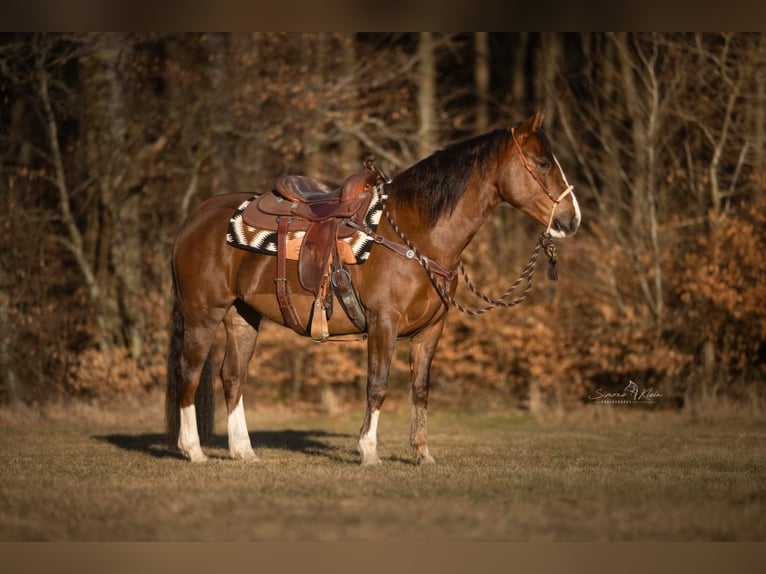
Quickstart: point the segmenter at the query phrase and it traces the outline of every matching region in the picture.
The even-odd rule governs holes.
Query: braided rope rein
[[[447,308],[453,306],[466,315],[474,316],[483,314],[497,307],[508,308],[513,307],[523,302],[527,297],[532,287],[532,279],[537,263],[541,246],[549,260],[549,279],[557,280],[556,263],[556,248],[548,229],[540,235],[530,258],[516,281],[501,294],[498,298],[494,299],[481,292],[467,275],[462,257],[458,260],[458,267],[468,288],[473,294],[488,304],[482,308],[470,309],[459,303],[447,290],[452,281],[447,281],[442,286],[430,266],[430,261],[427,257],[422,255],[398,226],[391,215],[385,200],[387,196],[382,196],[382,208],[388,222],[400,238],[414,254],[413,258],[423,267],[437,292]],[[516,298],[506,301],[521,283],[526,280],[525,290]]]

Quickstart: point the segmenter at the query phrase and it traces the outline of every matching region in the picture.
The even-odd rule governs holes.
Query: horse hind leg
[[[242,384],[246,379],[249,365],[254,352],[261,317],[243,306],[235,305],[227,313],[224,319],[227,341],[225,354],[221,370],[221,376],[228,415],[228,437],[230,454],[232,458],[245,461],[254,461],[258,458],[253,451],[247,427],[243,401]]]
[[[187,330],[187,335],[184,339],[184,351],[181,362],[180,419],[178,446],[184,455],[192,462],[204,462],[208,459],[201,447],[201,441],[209,442],[212,437],[213,418],[215,405],[209,354],[214,339],[215,327],[201,327]]]
[[[182,311],[180,302],[175,300],[173,312],[173,327],[171,333],[170,352],[168,360],[168,381],[166,399],[167,432],[169,441],[177,444],[184,456],[193,462],[205,462],[207,458],[201,447],[201,434],[203,440],[208,440],[212,434],[212,425],[214,405],[210,372],[209,355],[217,325],[222,320],[224,311],[204,318],[185,315]]]

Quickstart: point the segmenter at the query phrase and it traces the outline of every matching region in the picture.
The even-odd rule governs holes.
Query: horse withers
[[[576,233],[581,217],[577,201],[542,127],[543,113],[537,113],[523,122],[460,142],[428,156],[379,187],[387,214],[373,232],[376,242],[365,264],[346,267],[364,311],[367,348],[366,410],[359,433],[358,447],[362,464],[378,464],[377,430],[381,408],[385,399],[390,366],[397,339],[410,338],[411,395],[412,407],[410,442],[416,463],[434,463],[428,444],[426,419],[431,365],[457,285],[456,272],[462,254],[496,205],[506,202],[544,225],[548,236],[562,238]],[[228,417],[228,438],[231,457],[243,460],[256,459],[246,425],[242,388],[263,318],[285,325],[275,287],[278,257],[232,247],[226,243],[227,226],[233,213],[251,194],[237,193],[215,196],[201,204],[189,216],[177,235],[172,257],[174,296],[166,401],[167,437],[193,463],[207,460],[201,446],[212,435],[212,376],[209,357],[217,326],[223,321],[228,339],[221,374]],[[308,325],[316,295],[300,286],[296,261],[287,261],[284,272],[296,314]],[[345,313],[335,312],[326,324],[330,337],[361,333]]]

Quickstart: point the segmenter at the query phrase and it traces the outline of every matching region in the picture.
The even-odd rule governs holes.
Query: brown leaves
[[[739,214],[724,215],[711,219],[708,233],[696,235],[693,247],[683,258],[683,267],[679,270],[677,287],[682,305],[678,319],[679,323],[696,324],[698,328],[688,330],[685,334],[686,341],[699,349],[706,341],[714,342],[720,364],[724,367],[721,372],[727,380],[763,375],[764,366],[759,354],[766,331],[766,260],[763,255],[766,248],[766,214],[763,204],[752,203]]]

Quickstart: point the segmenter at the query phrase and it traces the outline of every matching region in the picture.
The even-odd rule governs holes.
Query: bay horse
[[[567,237],[577,230],[581,217],[578,203],[542,128],[543,115],[540,111],[521,123],[454,144],[413,165],[383,185],[386,212],[377,229],[378,239],[392,245],[406,241],[423,256],[416,258],[402,256],[402,251],[375,245],[366,263],[347,267],[366,314],[367,361],[366,409],[359,434],[358,445],[362,465],[378,464],[377,431],[396,340],[410,338],[411,401],[412,405],[410,441],[416,463],[434,463],[428,444],[426,423],[431,363],[445,325],[449,302],[457,289],[456,272],[461,256],[492,210],[502,202],[506,202],[546,226],[551,237]],[[275,291],[276,257],[235,248],[226,243],[227,225],[235,209],[253,194],[233,193],[214,196],[201,204],[189,216],[178,233],[172,256],[174,298],[166,397],[167,437],[193,463],[207,460],[200,445],[212,436],[212,380],[209,356],[218,324],[224,323],[227,341],[221,375],[228,417],[228,446],[232,459],[256,460],[246,425],[242,391],[262,318],[285,325]],[[289,261],[287,275],[298,316],[309,317],[315,296],[302,288],[298,280],[295,262]],[[332,336],[360,333],[344,313],[335,312],[327,325]],[[427,262],[452,272],[435,277]]]

